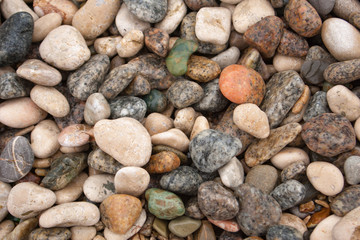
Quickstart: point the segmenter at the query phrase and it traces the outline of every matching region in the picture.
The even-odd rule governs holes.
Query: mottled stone
[[[331,83],[335,85],[340,84],[344,84],[349,83],[360,78],[360,59],[356,59],[352,60],[334,63],[330,65],[325,69],[324,74],[324,78],[326,81]]]
[[[302,219],[292,214],[287,213],[283,213],[279,222],[278,221],[278,225],[283,225],[292,227],[296,229],[302,234],[303,234],[308,231],[308,230],[305,223],[304,223]]]
[[[151,89],[150,83],[149,82],[146,77],[145,77],[141,75],[137,75],[124,90],[123,92],[125,95],[136,96],[140,96],[145,95],[150,93]]]
[[[187,71],[187,63],[190,56],[192,54],[197,50],[198,46],[196,42],[188,40],[181,39],[177,39],[175,43],[166,59],[166,65],[171,74],[175,76],[179,76],[184,75]]]
[[[305,177],[306,169],[306,164],[302,161],[296,161],[286,166],[282,171],[280,176],[282,182],[285,182],[292,179],[295,180],[301,180]]]
[[[123,117],[130,117],[135,119],[139,121],[143,120],[146,113],[147,107],[145,101],[140,98],[131,96],[119,96],[109,101],[111,111],[111,115],[110,118],[113,119],[117,119]]]
[[[199,82],[208,82],[214,79],[219,75],[221,71],[220,67],[216,62],[205,57],[200,56],[192,55],[189,59],[187,63],[187,69],[186,76],[190,77],[190,78]]]
[[[13,231],[6,235],[3,239],[4,240],[23,239],[27,239],[32,231],[33,230],[37,227],[39,220],[36,218],[30,218],[20,223],[15,227]]]
[[[69,229],[65,228],[52,228],[48,229],[44,228],[37,228],[31,232],[29,236],[29,240],[46,240],[50,239],[57,240],[67,240],[71,238],[71,232]]]
[[[145,95],[143,98],[146,104],[148,113],[158,112],[162,112],[166,109],[167,105],[167,99],[165,94],[156,89],[152,89],[149,94]]]
[[[332,200],[331,205],[330,203],[331,211],[334,213],[338,216],[342,217],[352,210],[360,206],[360,197],[359,199],[360,193],[360,185],[355,185],[346,188]]]
[[[311,84],[321,84],[324,80],[323,72],[324,74],[324,72],[328,67],[330,63],[326,60],[321,59],[319,60],[306,60],[302,65],[300,71],[301,75],[305,81]]]
[[[285,72],[276,73],[269,81],[266,85],[266,90],[264,100],[260,107],[267,115],[269,120],[270,128],[277,127],[285,117],[299,98],[303,91],[305,86],[303,81],[297,72],[290,70]]]
[[[103,201],[109,196],[113,195],[115,192],[114,180],[114,176],[110,174],[97,174],[95,175],[89,176],[85,181],[83,185],[83,191],[86,198],[92,202],[99,203]]]
[[[216,7],[217,5],[216,1],[214,0],[184,0],[184,1],[188,7],[192,10],[196,11],[204,7]]]
[[[67,81],[67,85],[69,89],[71,94],[78,99],[84,101],[92,94],[97,92],[100,86],[103,82],[104,78],[108,71],[110,66],[110,61],[108,56],[103,54],[99,54],[90,58],[90,60],[86,62],[83,66],[78,69],[68,77]]]
[[[293,227],[281,225],[274,225],[269,228],[266,235],[266,239],[269,240],[286,240],[290,239],[295,240],[301,240],[304,238],[303,237],[302,233]]]
[[[159,234],[164,237],[168,238],[169,236],[168,221],[163,220],[158,218],[155,218],[154,222],[153,220],[152,228]]]
[[[145,44],[148,49],[161,57],[166,57],[168,50],[169,38],[170,38],[168,33],[161,29],[155,28],[150,28],[144,31],[145,40]]]
[[[155,154],[159,153],[163,151],[169,151],[175,153],[179,158],[181,162],[181,165],[185,165],[188,164],[189,161],[187,155],[180,151],[174,148],[168,146],[162,145],[157,145],[152,148],[152,153]]]
[[[119,162],[109,155],[104,152],[99,148],[96,149],[89,153],[87,161],[88,165],[93,168],[99,171],[112,174],[116,174],[118,170],[122,168],[123,167]]]
[[[187,80],[180,80],[176,82],[168,89],[167,93],[167,97],[170,102],[177,108],[184,108],[189,106],[198,102],[203,98],[204,92],[200,85],[194,82]]]
[[[164,151],[161,152],[153,155],[152,155],[150,159],[148,164],[144,168],[151,174],[158,174],[170,172],[176,169],[180,166],[180,160],[176,154],[172,152]]]
[[[16,73],[8,72],[10,73],[5,73],[1,75],[0,76],[0,99],[9,99],[23,97],[27,96],[28,94],[25,83],[22,79],[18,77]]]
[[[124,2],[128,8],[130,12],[140,19],[146,22],[153,23],[159,22],[160,21],[165,17],[167,9],[167,0],[156,1],[152,0],[124,0]]]
[[[56,13],[60,14],[63,20],[63,24],[70,25],[71,25],[73,17],[78,10],[77,6],[74,2],[65,0],[34,0],[33,3],[34,11],[35,11],[37,15],[41,17],[50,13],[56,12]]]
[[[306,40],[302,37],[297,34],[285,29],[284,30],[280,42],[279,46],[276,51],[282,55],[293,57],[302,57],[306,56],[309,49],[309,46]]]
[[[250,169],[250,170],[247,174],[244,182],[258,189],[267,194],[271,194],[270,193],[275,187],[277,183],[278,179],[278,174],[277,170],[273,166],[267,165],[258,165],[254,167]]]
[[[120,8],[115,19],[115,23],[118,30],[122,36],[124,36],[129,32],[133,30],[139,30],[143,31],[149,28],[150,28],[150,23],[143,21],[138,18],[128,10],[128,8],[125,3],[122,3]]]
[[[347,158],[344,165],[344,169],[346,180],[350,185],[354,185],[360,183],[360,157],[358,156],[352,156],[348,158]]]
[[[192,218],[199,219],[203,219],[205,217],[203,213],[201,211],[199,207],[199,206],[198,202],[197,197],[193,197],[188,200],[185,206],[186,208],[185,215],[190,217]]]
[[[258,72],[264,80],[268,80],[272,75],[269,71],[268,66],[267,66],[262,58],[260,53],[256,48],[252,47],[249,47],[245,49],[237,63],[246,67],[251,68]]]
[[[247,235],[261,235],[265,234],[268,228],[273,225],[279,222],[281,215],[281,210],[280,206],[275,199],[268,195],[262,192],[262,191],[247,184],[242,184],[235,190],[235,194],[239,199],[240,206],[240,210],[236,218],[239,225],[242,231]]]
[[[305,196],[305,186],[299,182],[295,180],[289,180],[277,186],[270,194],[280,205],[282,210],[285,210],[290,208],[296,205],[302,201]]]
[[[16,63],[20,61],[25,58],[28,53],[30,49],[32,38],[33,31],[34,21],[32,17],[29,13],[25,12],[18,12],[9,17],[0,27],[0,36],[1,40],[0,49],[1,54],[0,57],[0,66],[4,66]]]
[[[321,16],[324,16],[330,13],[332,10],[335,4],[336,0],[309,0],[309,2],[316,10]]]
[[[320,115],[311,119],[303,125],[302,137],[309,149],[323,156],[332,157],[344,152],[351,150],[355,147],[356,139],[354,130],[350,122],[345,117],[332,113],[324,113]]]
[[[349,22],[353,25],[359,29],[360,29],[360,13],[358,12],[353,12],[349,17]]]
[[[331,112],[328,106],[327,100],[326,97],[326,92],[322,91],[317,91],[311,98],[311,99],[303,117],[304,121],[306,121],[306,122],[313,118],[318,116],[324,113],[329,113]]]

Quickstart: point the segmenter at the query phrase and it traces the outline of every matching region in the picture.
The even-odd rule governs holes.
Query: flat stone
[[[146,189],[147,189],[150,182],[150,176],[148,172],[144,169],[139,167],[124,167],[117,171],[117,172],[115,176],[114,181],[116,193],[122,194],[126,194],[131,195],[137,197],[144,193]]]
[[[285,210],[297,205],[298,204],[302,201],[305,196],[305,192],[306,190],[304,185],[299,182],[295,180],[289,180],[277,186],[270,194],[280,205],[282,210]]]
[[[302,65],[300,71],[301,75],[306,82],[313,84],[319,84],[323,82],[324,82],[324,78],[323,74],[326,69],[329,65],[329,61],[321,59],[319,60],[306,60]]]
[[[60,204],[65,203],[72,202],[78,199],[83,193],[83,185],[86,180],[88,177],[87,173],[82,172],[75,178],[64,188],[60,190],[55,191],[56,199],[56,204]]]
[[[168,221],[163,220],[158,218],[155,218],[154,222],[153,220],[152,228],[157,231],[160,235],[164,237],[168,237],[169,236]]]
[[[341,219],[335,225],[332,230],[332,236],[333,240],[346,240],[355,239],[359,236],[356,232],[358,231],[357,229],[360,224],[358,216],[359,216],[360,211],[360,207],[357,207],[348,213]],[[353,237],[352,236],[353,234],[357,234]]]
[[[176,82],[168,89],[167,93],[167,97],[170,102],[177,108],[184,108],[189,106],[198,102],[203,98],[204,92],[200,85],[192,81],[186,80],[181,80]]]
[[[359,198],[360,192],[360,185],[356,185],[345,188],[340,194],[338,194],[330,204],[331,210],[333,213],[340,217],[342,217],[352,210],[360,206],[360,202]]]
[[[240,231],[240,227],[239,226],[235,219],[229,220],[215,220],[208,218],[208,221],[215,225],[216,226],[220,228],[225,230],[227,232],[238,232]]]
[[[268,165],[258,165],[252,168],[251,168],[247,175],[246,174],[245,183],[246,183],[258,189],[267,194],[270,194],[275,187],[277,183],[278,177],[278,173],[276,169],[272,166]]]
[[[147,116],[147,117],[144,125],[147,130],[151,136],[158,133],[164,132],[174,127],[173,124],[173,120],[170,118],[162,114],[158,113],[152,113]]]
[[[298,230],[294,228],[289,226],[279,225],[274,225],[269,228],[266,235],[266,239],[271,240],[286,240],[288,239],[299,240],[303,239],[303,235]]]
[[[113,175],[109,174],[97,174],[95,175],[89,176],[86,180],[83,185],[83,190],[84,194],[87,198],[88,199],[93,202],[100,203],[104,201],[107,197],[112,195],[115,194],[114,177]]]
[[[110,118],[112,119],[116,119],[120,118],[125,117],[133,118],[139,121],[143,120],[145,116],[147,108],[146,103],[143,99],[137,97],[129,96],[119,96],[109,101],[111,113]]]
[[[127,6],[130,12],[134,14],[138,18],[146,22],[152,23],[156,23],[159,22],[165,17],[167,9],[167,0],[156,1],[152,0],[134,0],[136,1],[130,0],[124,0],[124,2]]]
[[[329,113],[331,112],[328,106],[327,99],[326,97],[327,93],[323,91],[317,91],[311,98],[308,106],[303,117],[304,121],[306,122],[310,120],[310,119],[318,116],[324,113]]]
[[[74,226],[76,227],[71,227],[71,236],[72,240],[93,239],[94,238],[97,232],[95,227],[81,226]]]
[[[185,237],[191,234],[197,230],[201,225],[201,221],[199,220],[192,219],[186,216],[182,216],[180,217],[175,219],[171,221],[170,221],[168,226],[170,231],[174,234],[179,237]]]
[[[49,239],[60,240],[66,240],[71,239],[71,232],[69,229],[65,228],[52,228],[48,229],[44,228],[37,228],[31,232],[29,236],[29,240],[45,240]]]
[[[75,124],[64,128],[58,136],[58,141],[62,147],[79,147],[83,146],[89,142],[90,137],[89,132],[91,128],[90,126],[83,124]]]
[[[357,96],[356,94],[351,91],[346,87],[342,85],[337,85],[328,90],[327,93],[327,100],[329,107],[333,113],[344,116],[345,117],[350,121],[354,121],[358,118],[360,117],[360,100]]]

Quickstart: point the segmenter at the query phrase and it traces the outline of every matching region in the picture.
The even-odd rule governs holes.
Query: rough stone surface
[[[85,196],[91,201],[96,203],[100,203],[106,199],[109,196],[113,195],[115,192],[114,180],[114,176],[110,174],[98,174],[90,176],[85,180],[85,181],[83,185],[83,191]]]
[[[26,82],[20,78],[18,77],[16,73],[8,72],[10,73],[5,73],[0,76],[0,99],[11,99],[16,98],[28,96]]]
[[[150,28],[144,31],[145,40],[145,44],[149,50],[162,57],[166,57],[168,50],[169,38],[170,38],[168,33],[161,29],[155,28]]]
[[[124,2],[128,8],[130,12],[134,14],[138,18],[146,22],[152,23],[156,23],[161,21],[165,16],[167,11],[167,0],[156,1],[152,0],[124,0]]]
[[[170,102],[177,108],[184,108],[189,106],[198,102],[203,98],[204,94],[204,92],[200,85],[192,81],[186,80],[180,80],[176,82],[168,89],[167,93],[167,97]]]
[[[330,205],[331,209],[332,212],[338,216],[341,217],[345,216],[347,213],[356,208],[360,206],[360,197],[359,199],[360,193],[360,185],[356,185],[345,188],[340,194],[339,194],[334,198]]]
[[[269,228],[266,235],[266,239],[269,240],[285,240],[289,239],[296,240],[302,240],[303,238],[303,236],[301,232],[294,228],[289,226],[279,225],[274,225]]]
[[[310,120],[310,119],[318,116],[324,113],[329,113],[331,112],[328,106],[326,95],[326,92],[322,91],[317,91],[311,98],[308,106],[303,117],[304,121],[306,122]]]
[[[282,55],[293,57],[302,57],[306,56],[309,49],[309,46],[306,40],[302,37],[297,34],[285,29],[284,30],[284,31],[280,41],[279,47],[277,48],[277,52]]]
[[[325,70],[323,74],[326,81],[331,83],[335,85],[340,84],[344,84],[349,83],[360,78],[360,72],[359,68],[360,64],[360,59],[356,59],[352,60],[346,61],[330,64]]]
[[[186,75],[192,79],[197,81],[200,82],[208,82],[214,79],[219,75],[221,71],[220,67],[216,62],[205,57],[194,55],[192,55],[189,59],[187,63],[187,70]]]
[[[124,166],[115,159],[107,154],[99,148],[96,148],[96,149],[89,153],[87,161],[88,165],[93,168],[99,171],[112,174],[116,174],[118,170],[122,168]]]
[[[0,188],[1,192],[0,197],[0,207],[1,205],[0,214],[0,221],[4,221],[2,220],[8,215],[7,204],[9,194],[11,190],[11,185],[3,182],[0,182]]]
[[[296,205],[302,201],[305,196],[305,192],[306,190],[304,185],[299,182],[295,180],[289,180],[277,186],[270,194],[280,205],[282,210],[285,210],[290,208]]]
[[[60,240],[66,240],[71,239],[71,232],[69,229],[65,228],[52,228],[48,229],[44,228],[37,228],[31,232],[29,236],[29,240],[45,240],[49,239]]]
[[[332,239],[335,240],[349,240],[358,238],[358,234],[355,232],[358,232],[358,227],[360,224],[359,217],[358,217],[360,213],[360,207],[357,207],[351,211],[347,214],[341,219],[339,221],[334,227],[332,231]]]
[[[144,118],[146,113],[147,107],[145,101],[140,98],[131,96],[119,96],[109,101],[111,111],[111,115],[110,118],[112,119],[116,119],[124,117],[128,117],[133,118],[141,122]]]

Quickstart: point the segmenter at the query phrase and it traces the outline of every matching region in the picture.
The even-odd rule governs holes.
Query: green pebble
[[[166,95],[161,92],[158,90],[154,89],[150,91],[150,93],[144,96],[143,99],[146,102],[147,108],[148,113],[159,112],[159,113],[164,111],[166,109],[167,105],[167,100]]]
[[[198,48],[198,43],[195,42],[190,40],[178,39],[175,43],[169,54],[166,59],[166,65],[170,73],[174,75],[175,76],[179,76],[184,75],[187,71],[187,63],[189,58]]]
[[[174,234],[179,237],[186,237],[194,232],[198,229],[199,229],[201,225],[201,221],[200,220],[196,220],[186,216],[181,216],[171,221],[168,226],[170,231]]]

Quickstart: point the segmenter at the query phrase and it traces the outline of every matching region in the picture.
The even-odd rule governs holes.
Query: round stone
[[[151,136],[158,133],[164,132],[174,127],[173,124],[173,120],[170,118],[162,114],[158,113],[152,113],[147,116],[147,117],[144,125],[147,130]]]
[[[60,134],[60,130],[56,124],[53,120],[44,120],[39,123],[36,126],[31,133],[31,147],[34,153],[35,157],[42,158],[46,158],[51,156],[56,153],[59,149],[60,145],[58,141],[58,135]]]
[[[128,8],[125,3],[123,3],[120,8],[120,9],[117,14],[115,21],[116,26],[122,36],[124,36],[129,32],[133,30],[138,30],[143,31],[149,28],[150,28],[150,23],[143,21],[138,18],[128,10]]]
[[[90,176],[86,179],[86,180],[83,185],[83,191],[85,195],[90,201],[94,202],[99,203],[103,201],[109,196],[113,195],[115,192],[114,180],[114,176],[109,174],[98,174]]]
[[[196,114],[195,110],[191,107],[187,107],[189,108],[184,108],[178,111],[174,120],[174,124],[175,128],[179,129],[184,132],[187,136],[189,136],[193,127],[195,120]]]
[[[144,193],[148,186],[150,182],[150,176],[148,172],[142,168],[138,167],[123,167],[117,172],[115,176],[114,181],[116,192],[117,193],[122,194],[126,194],[131,195],[137,197]]]
[[[105,98],[101,93],[93,93],[87,98],[84,111],[84,119],[87,124],[91,125],[95,125],[100,120],[109,118],[111,113],[110,105],[109,104]]]
[[[87,161],[89,166],[99,171],[112,174],[116,174],[118,170],[122,168],[124,166],[123,165],[119,163],[119,162],[99,148],[96,148],[96,149],[89,153],[88,157],[88,161]]]
[[[79,147],[84,145],[88,143],[90,138],[89,132],[91,127],[84,124],[74,124],[64,128],[58,136],[58,141],[62,147]]]
[[[152,136],[151,137],[151,141],[153,145],[165,145],[176,149],[182,152],[187,152],[187,151],[189,147],[189,142],[190,142],[187,136],[181,130],[174,128],[165,132],[159,133]]]
[[[63,20],[61,15],[58,13],[53,12],[55,13],[50,13],[43,16],[39,19],[34,22],[34,29],[33,33],[32,42],[39,42],[43,40],[47,35],[50,32],[54,29],[60,26]]]
[[[219,75],[221,71],[220,67],[216,62],[205,57],[193,55],[189,58],[187,65],[188,65],[188,68],[186,74],[190,78],[199,82],[208,82],[214,79]]]
[[[42,16],[55,12],[60,14],[63,20],[63,24],[70,25],[71,25],[73,17],[78,10],[78,7],[72,1],[56,0],[34,0],[33,3],[34,10],[38,16],[42,17]]]
[[[166,57],[169,47],[168,48],[169,42],[169,34],[165,31],[161,29],[155,28],[148,28],[148,29],[144,31],[145,39],[145,44],[148,49],[158,55],[162,57]]]
[[[173,33],[176,29],[186,14],[187,12],[187,8],[183,0],[168,0],[168,4],[167,11],[166,15],[163,20],[155,24],[155,27],[163,30],[169,34]]]
[[[147,110],[147,106],[145,101],[142,99],[137,97],[131,96],[119,96],[109,101],[110,106],[111,114],[110,118],[115,119],[126,117],[134,118],[135,119],[139,121],[143,120]]]
[[[235,188],[237,187],[244,182],[244,170],[242,165],[240,161],[235,157],[234,157],[224,166],[219,169],[218,170],[221,180],[222,183],[227,187],[231,188]]]
[[[72,202],[76,200],[82,195],[83,191],[83,187],[84,183],[88,177],[87,173],[82,172],[75,178],[64,188],[60,190],[55,191],[56,199],[56,204],[60,204],[65,203]]]
[[[305,186],[299,182],[295,180],[289,180],[277,186],[270,194],[280,205],[283,211],[297,205],[298,204],[303,200],[305,196],[306,190]]]
[[[149,162],[145,167],[146,170],[151,174],[158,174],[170,172],[180,166],[180,160],[178,156],[174,153],[169,151],[162,151],[162,152],[152,155]]]
[[[358,156],[352,156],[348,158],[347,158],[344,165],[344,169],[346,180],[349,184],[354,185],[360,183],[360,157]]]
[[[147,112],[151,112],[149,113],[156,112],[162,112],[166,109],[167,105],[167,99],[165,95],[163,93],[156,89],[152,89],[149,94],[145,95],[143,98],[144,102],[145,101],[147,108]]]
[[[245,182],[253,186],[267,194],[271,194],[269,193],[275,188],[277,181],[278,177],[278,173],[276,169],[272,166],[268,165],[257,165],[250,170],[246,176]]]
[[[194,232],[200,227],[201,223],[201,221],[190,218],[186,216],[182,216],[180,217],[175,219],[169,222],[168,229],[174,234],[179,237],[186,237]]]
[[[309,2],[316,10],[321,16],[324,16],[330,13],[334,7],[336,0],[309,0]]]
[[[127,33],[124,36],[116,46],[117,51],[119,56],[123,58],[132,57],[138,53],[143,47],[144,43],[144,35],[142,31],[138,30],[131,30],[131,31]]]
[[[271,158],[271,163],[277,168],[282,170],[292,163],[300,161],[304,162],[305,165],[308,165],[310,162],[308,154],[303,150],[299,148],[289,147],[285,147],[285,148]]]
[[[283,213],[279,222],[278,223],[279,225],[283,225],[293,227],[303,234],[308,230],[305,224],[302,220],[302,219],[292,214],[287,213]]]
[[[335,240],[349,240],[359,238],[358,227],[360,224],[359,216],[360,212],[360,207],[357,207],[348,213],[341,219],[335,225],[332,230],[332,239]]]
[[[351,91],[346,87],[342,85],[337,85],[328,90],[327,93],[327,100],[329,107],[333,113],[344,116],[350,121],[355,121],[356,119],[360,117],[360,100],[357,96],[356,94]]]
[[[202,87],[198,84],[192,81],[186,80],[180,80],[171,85],[167,92],[167,97],[170,102],[177,108],[184,108],[189,106],[198,102],[203,98],[204,94]]]
[[[310,237],[311,240],[318,240],[333,239],[332,236],[332,231],[334,227],[341,219],[342,218],[335,215],[331,215],[321,221],[315,228],[311,234]]]

